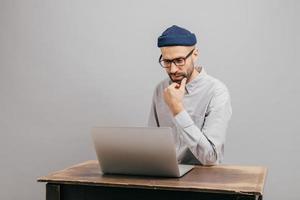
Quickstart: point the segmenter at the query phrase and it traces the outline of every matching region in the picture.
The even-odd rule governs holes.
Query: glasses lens
[[[161,60],[160,63],[161,66],[165,68],[169,67],[171,62],[167,60]]]
[[[177,58],[179,59],[175,59],[174,62],[176,66],[183,66],[185,63],[185,59],[183,58]]]

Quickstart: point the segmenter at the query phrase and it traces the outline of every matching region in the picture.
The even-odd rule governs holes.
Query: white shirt
[[[188,91],[184,96],[183,103],[185,110],[182,111],[175,116],[174,117],[164,100],[163,95],[164,88],[169,87],[170,79],[168,78],[159,83],[155,89],[148,124],[149,126],[166,127],[171,127],[176,145],[176,149],[177,159],[179,163],[191,164],[212,165],[218,164],[223,160],[224,152],[224,146],[227,126],[232,114],[232,110],[230,100],[230,96],[227,87],[220,81],[207,74],[202,67],[201,73],[185,86]]]

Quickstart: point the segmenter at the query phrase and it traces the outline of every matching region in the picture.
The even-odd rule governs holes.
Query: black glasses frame
[[[190,51],[187,55],[188,56],[175,58],[171,60],[166,59],[162,59],[162,55],[160,55],[159,60],[160,61],[158,61],[161,66],[161,67],[166,68],[170,68],[173,62],[176,65],[174,66],[180,67],[184,66],[186,63],[186,59],[191,56],[193,52],[195,49],[194,47],[194,49]],[[183,62],[185,63],[178,65],[180,64],[176,63],[176,59],[178,61],[179,59],[183,59]],[[163,63],[163,62],[167,62],[169,63],[168,66],[164,66]]]

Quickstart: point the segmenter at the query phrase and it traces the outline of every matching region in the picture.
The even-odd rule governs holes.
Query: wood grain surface
[[[204,191],[222,193],[230,193],[249,194],[262,195],[266,177],[267,171],[266,167],[254,166],[220,165],[216,166],[197,166],[181,178],[166,178],[160,177],[140,176],[118,175],[110,175],[102,174],[97,160],[90,160],[84,162],[39,178],[38,179],[39,182],[57,183],[66,184],[97,185],[117,187],[127,187],[153,189],[199,191],[199,192]]]

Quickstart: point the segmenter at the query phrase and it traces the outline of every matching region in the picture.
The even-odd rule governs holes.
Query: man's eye
[[[183,64],[184,63],[184,59],[182,58],[177,58],[179,59],[175,59],[174,62],[177,64]]]
[[[172,62],[169,60],[163,60],[164,64],[168,65],[169,64]]]

